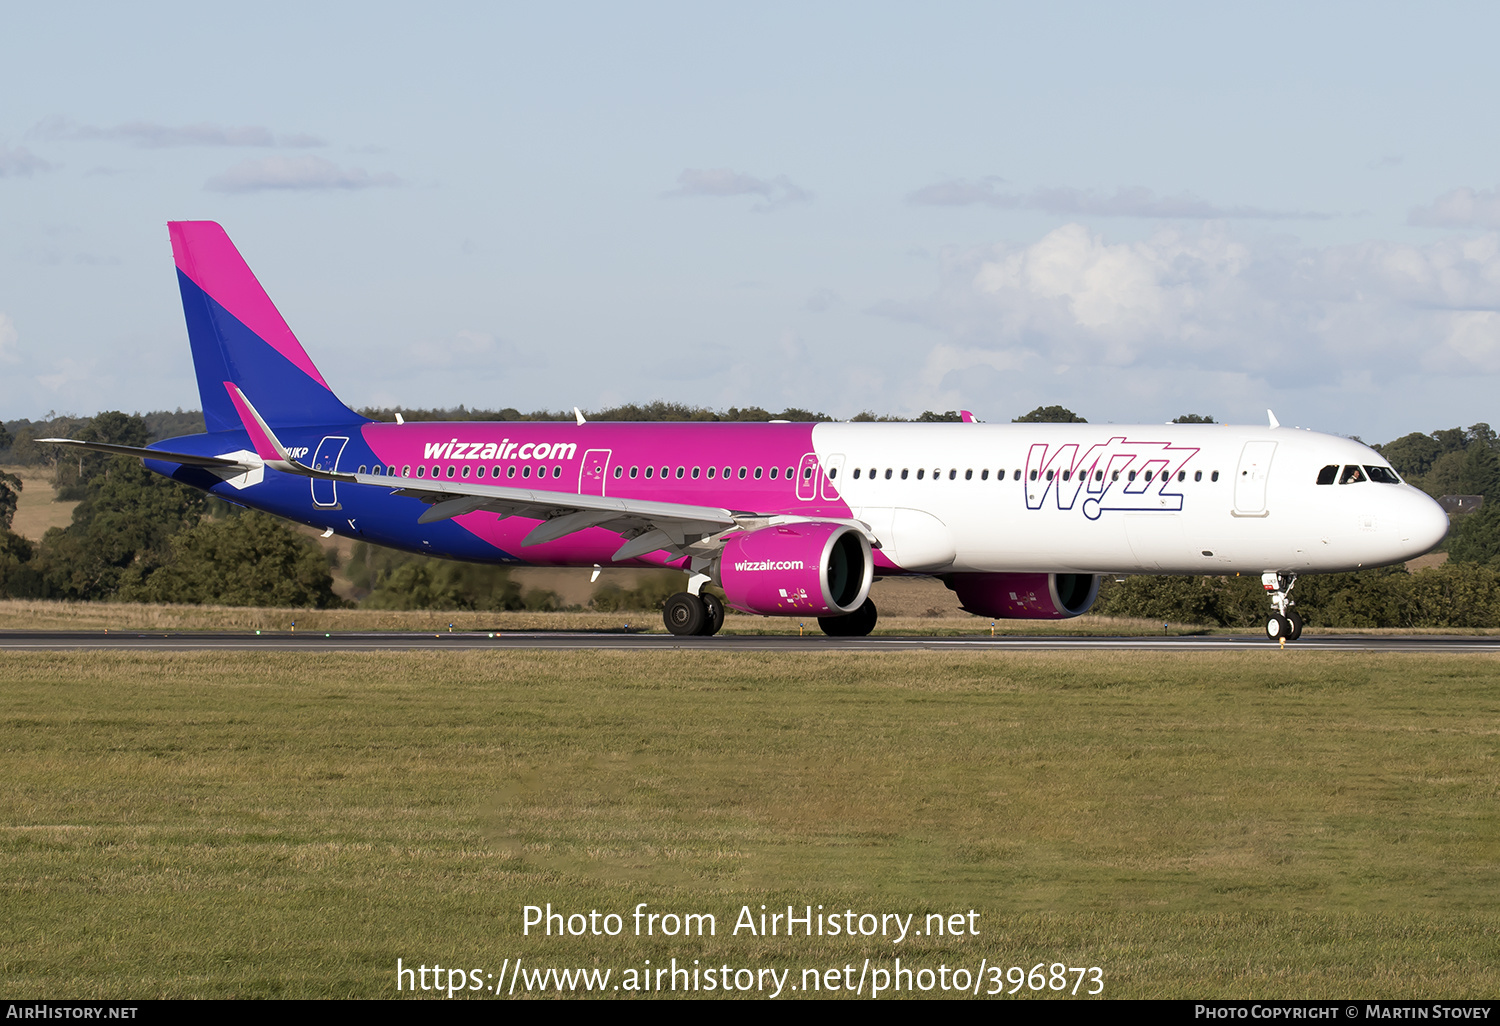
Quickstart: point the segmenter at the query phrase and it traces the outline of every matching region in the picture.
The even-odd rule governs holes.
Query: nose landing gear
[[[1265,626],[1267,637],[1274,641],[1279,640],[1296,641],[1301,635],[1304,624],[1303,618],[1293,609],[1294,601],[1289,597],[1297,575],[1283,575],[1276,572],[1265,572],[1262,577],[1262,583],[1275,609]]]

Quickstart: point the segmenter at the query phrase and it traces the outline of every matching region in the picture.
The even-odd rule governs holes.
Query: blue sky
[[[801,5],[379,5],[259,5],[231,15],[208,5],[8,5],[0,107],[0,417],[197,406],[164,222],[208,218],[223,223],[328,379],[349,403],[585,408],[658,398],[711,405],[805,406],[835,415],[965,408],[996,422],[1056,402],[1099,422],[1161,421],[1184,411],[1257,422],[1271,406],[1283,422],[1376,439],[1500,417],[1500,139],[1494,131],[1500,10],[1492,5]]]

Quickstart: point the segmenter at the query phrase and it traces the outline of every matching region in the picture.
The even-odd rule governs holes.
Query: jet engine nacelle
[[[964,609],[973,614],[994,618],[1017,619],[1064,619],[1088,612],[1098,595],[1099,579],[1097,575],[1084,574],[1014,573],[955,573],[945,576],[946,586],[956,592]]]
[[[741,611],[762,615],[840,616],[858,610],[867,598],[874,574],[870,543],[862,532],[844,524],[810,521],[766,527],[728,539],[720,557],[717,576],[729,606]]]

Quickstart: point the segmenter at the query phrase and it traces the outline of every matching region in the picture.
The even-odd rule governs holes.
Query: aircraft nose
[[[1425,494],[1413,489],[1400,520],[1400,530],[1403,547],[1409,547],[1413,556],[1427,552],[1438,544],[1446,536],[1450,525],[1448,515],[1437,502]]]

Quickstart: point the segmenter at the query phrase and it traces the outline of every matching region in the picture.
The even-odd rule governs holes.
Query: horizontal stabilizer
[[[232,459],[170,452],[155,449],[59,438],[43,438],[36,441],[122,456],[156,460],[191,466],[252,469],[252,464]]]

